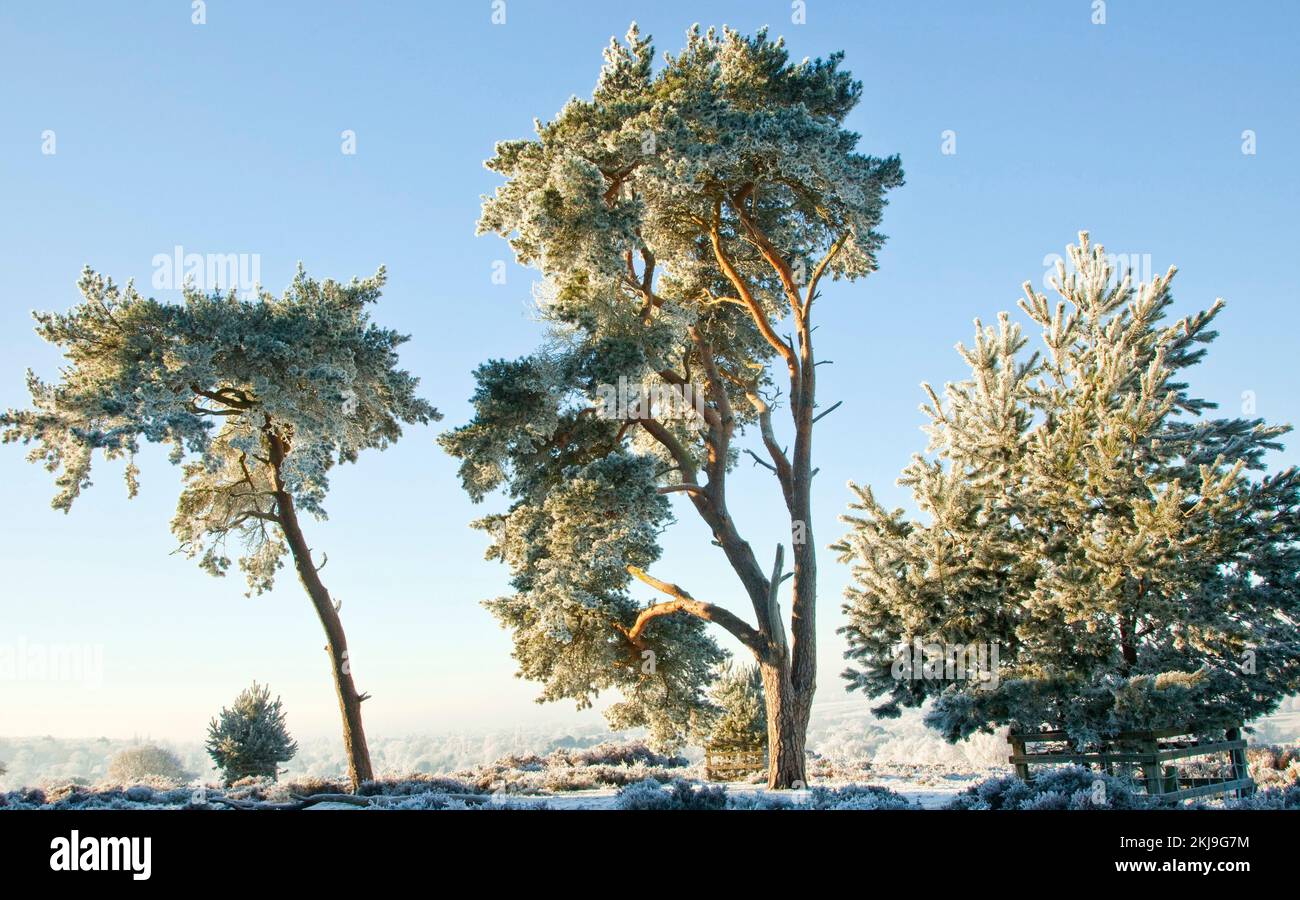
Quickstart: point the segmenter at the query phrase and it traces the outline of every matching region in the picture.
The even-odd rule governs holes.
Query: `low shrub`
[[[614,803],[615,808],[625,810],[714,810],[727,808],[727,794],[722,787],[705,785],[678,778],[664,785],[652,778],[621,788]]]
[[[1029,784],[1014,776],[1002,776],[988,779],[957,795],[948,805],[949,809],[992,810],[1003,809],[1023,810],[1042,809],[1132,809],[1149,807],[1155,802],[1136,790],[1129,781],[1074,765],[1041,771]]]
[[[604,742],[591,747],[578,749],[562,748],[554,751],[546,757],[544,762],[548,766],[562,765],[577,766],[627,766],[640,765],[658,768],[681,768],[689,764],[685,757],[657,753],[642,741],[625,742]]]
[[[337,793],[348,793],[351,789],[348,784],[330,779],[311,776],[306,776],[277,785],[272,795],[275,800],[287,800],[294,796],[304,797],[318,794]],[[368,782],[362,784],[363,794],[365,785],[373,782]]]
[[[1293,782],[1286,785],[1259,789],[1249,796],[1241,798],[1229,798],[1222,801],[1221,808],[1228,809],[1255,810],[1300,810],[1300,783]],[[1206,803],[1199,803],[1195,808],[1214,808]]]
[[[407,778],[390,778],[364,782],[357,792],[364,796],[416,796],[433,793],[441,794],[456,793],[472,794],[481,792],[479,788],[457,778],[431,775],[427,776],[420,775]],[[336,789],[318,793],[332,793],[347,792],[346,788],[335,786]]]
[[[837,788],[831,788],[818,786],[811,789],[809,799],[803,808],[821,810],[880,810],[915,809],[920,808],[917,804],[900,794],[887,788],[876,785],[849,785]]]
[[[1264,745],[1246,748],[1249,775],[1259,787],[1284,787],[1300,781],[1300,747],[1293,746]]]
[[[173,786],[186,783],[195,776],[187,771],[177,754],[165,748],[150,743],[121,750],[110,761],[107,774],[110,781],[123,785],[144,784],[166,784]]]

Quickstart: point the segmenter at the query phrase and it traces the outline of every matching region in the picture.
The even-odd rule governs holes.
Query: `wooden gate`
[[[767,752],[765,747],[749,748],[705,747],[705,775],[709,781],[733,781],[765,771],[767,766]]]
[[[1245,752],[1246,745],[1239,726],[1202,733],[1194,728],[1120,733],[1099,742],[1093,747],[1077,749],[1064,731],[1013,732],[1007,737],[1012,750],[1009,760],[1021,780],[1032,781],[1032,766],[1076,764],[1134,780],[1150,796],[1179,801],[1193,798],[1232,793],[1239,797],[1253,793],[1255,785],[1249,776]]]

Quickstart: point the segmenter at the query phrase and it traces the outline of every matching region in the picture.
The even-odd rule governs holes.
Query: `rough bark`
[[[806,732],[811,708],[812,692],[797,690],[790,678],[790,669],[783,658],[773,663],[759,663],[764,687],[768,732],[768,789],[799,789],[807,786],[806,759]]]

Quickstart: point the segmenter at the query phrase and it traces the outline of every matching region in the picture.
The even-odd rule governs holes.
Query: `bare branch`
[[[692,483],[696,481],[696,465],[689,452],[665,426],[657,420],[652,418],[640,418],[637,422],[662,445],[666,448],[678,466],[685,482]]]
[[[777,468],[761,458],[751,449],[746,448],[744,452],[752,457],[755,463],[755,464],[763,466],[775,474],[777,474]]]
[[[635,566],[628,566],[627,571],[639,580],[673,598],[673,600],[652,605],[641,611],[632,627],[623,631],[630,642],[638,646],[645,628],[654,618],[679,612],[684,612],[719,625],[760,656],[766,651],[764,638],[759,631],[731,612],[715,605],[697,600],[678,585],[659,580]]]
[[[228,416],[240,415],[241,410],[237,409],[214,410],[202,407],[193,402],[189,402],[186,407],[188,411],[197,415]]]
[[[747,392],[747,396],[757,413],[763,442],[773,462],[771,467],[778,477],[788,508],[793,502],[793,488],[794,482],[792,466],[783,449],[779,446],[772,427],[770,407],[756,389],[751,387]]]
[[[813,417],[812,422],[814,424],[822,418],[834,411],[842,405],[843,401],[837,401],[837,402],[824,411]]]
[[[710,227],[710,239],[715,258],[724,274],[736,290],[763,337],[785,360],[790,371],[792,381],[797,381],[799,376],[798,360],[792,349],[778,337],[766,315],[723,247],[720,228],[720,200],[715,205],[713,222]]]
[[[846,243],[850,233],[846,231],[834,244],[816,267],[807,287],[803,310],[803,316],[806,321],[810,312],[811,306],[817,295],[817,286],[825,271]]]
[[[778,543],[776,549],[768,596],[768,615],[769,627],[775,644],[783,652],[785,648],[785,629],[780,612],[778,596],[779,587],[783,580],[782,572],[784,556],[784,546]]]
[[[658,494],[668,494],[676,492],[685,492],[700,495],[707,495],[702,486],[692,483],[682,483],[658,488]]]

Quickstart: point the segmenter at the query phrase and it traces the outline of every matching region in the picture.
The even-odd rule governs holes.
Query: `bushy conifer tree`
[[[761,673],[756,665],[727,662],[711,689],[711,698],[718,711],[713,719],[709,735],[709,747],[720,749],[755,750],[764,747],[767,734],[767,726]]]
[[[255,683],[237,696],[232,706],[222,709],[220,715],[209,723],[206,750],[213,761],[222,771],[227,784],[249,777],[266,777],[274,780],[278,778],[280,764],[291,759],[297,752],[297,743],[290,737],[280,698],[271,699],[269,687]]]
[[[882,508],[869,488],[858,488],[850,535],[838,547],[856,578],[847,595],[850,687],[881,699],[883,715],[934,698],[928,721],[951,740],[997,725],[1065,727],[1080,742],[1118,731],[1202,726],[1207,730],[1267,714],[1300,686],[1300,478],[1294,467],[1263,475],[1265,455],[1289,429],[1254,418],[1210,418],[1214,404],[1194,396],[1184,378],[1217,334],[1209,328],[1224,304],[1168,322],[1173,271],[1137,286],[1113,273],[1103,249],[1084,233],[1056,274],[1057,303],[1026,285],[1020,308],[1042,331],[1043,352],[1026,354],[1027,338],[1006,313],[990,328],[977,323],[974,344],[958,348],[972,372],[968,379],[947,385],[942,398],[926,385],[929,456],[916,455],[899,482],[912,490],[921,518]],[[998,643],[998,681],[898,676],[896,645],[917,639],[942,646]]]

